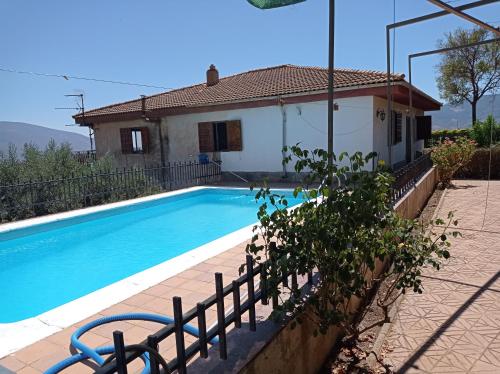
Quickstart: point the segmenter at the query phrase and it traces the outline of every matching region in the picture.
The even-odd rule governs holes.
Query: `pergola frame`
[[[480,0],[457,7],[453,7],[445,3],[439,4],[444,10],[437,12],[414,18],[390,24],[386,26],[386,45],[387,91],[387,99],[388,137],[387,135],[388,143],[389,166],[392,166],[393,119],[392,110],[392,95],[391,72],[391,60],[390,35],[390,31],[394,29],[414,24],[452,14],[456,15],[475,23],[479,22],[480,27],[484,27],[491,31],[492,27],[495,33],[500,33],[500,31],[485,23],[464,13],[462,11],[490,4],[496,3],[500,0]],[[410,93],[412,88],[410,83]],[[428,0],[434,2],[435,0]]]

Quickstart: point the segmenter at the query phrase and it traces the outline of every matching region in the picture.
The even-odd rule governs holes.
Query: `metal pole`
[[[386,28],[386,58],[387,80],[387,88],[386,92],[387,100],[387,116],[388,122],[387,126],[388,132],[387,136],[388,146],[388,166],[391,167],[392,165],[392,122],[393,118],[392,113],[392,103],[391,98],[392,94],[391,89],[391,59],[390,52],[391,54],[390,41],[390,24]]]
[[[333,131],[334,91],[334,36],[335,6],[335,0],[329,0],[329,50],[328,73],[328,165],[330,168],[333,164]],[[333,185],[333,179],[330,175],[330,185]]]
[[[500,42],[500,38],[492,38],[494,39],[489,39],[481,41],[453,47],[449,47],[432,50],[416,53],[408,55],[409,87],[409,99],[410,113],[411,115],[413,110],[412,97],[413,86],[412,81],[412,59],[417,57],[421,57],[430,55],[442,53],[450,51],[469,47],[478,46],[491,43]]]
[[[443,9],[447,12],[455,15],[475,24],[481,28],[485,29],[499,36],[500,36],[500,30],[470,15],[465,13],[458,9],[440,0],[427,0],[430,2],[439,7]]]
[[[388,27],[392,28],[396,28],[409,25],[436,18],[451,14],[447,11],[440,11],[437,12],[418,17],[398,22],[388,25]],[[454,9],[461,11],[495,3],[500,0],[482,0],[474,2],[455,7]]]

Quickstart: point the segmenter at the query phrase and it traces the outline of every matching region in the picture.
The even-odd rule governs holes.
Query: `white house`
[[[282,167],[282,146],[300,144],[304,149],[327,148],[327,70],[322,68],[285,65],[249,71],[219,79],[219,74],[213,64],[207,72],[207,82],[88,111],[74,117],[77,123],[94,128],[97,157],[111,153],[119,166],[157,164],[198,158],[199,154],[208,154],[210,158],[222,161],[222,170],[237,172],[248,176],[265,174],[273,176],[281,176],[288,171]],[[364,155],[375,150],[381,159],[388,160],[388,122],[386,94],[386,74],[381,72],[344,69],[335,69],[334,149],[336,153],[361,151]],[[441,103],[413,87],[413,111],[417,121],[410,121],[410,111],[408,106],[409,86],[402,75],[392,75],[393,124],[392,165],[399,164],[412,160],[423,148],[423,138],[430,133],[430,118],[423,115],[424,111],[440,110]]]

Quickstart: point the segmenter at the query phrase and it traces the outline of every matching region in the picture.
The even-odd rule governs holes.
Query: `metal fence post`
[[[256,331],[256,319],[255,304],[254,281],[253,259],[251,255],[246,255],[247,279],[248,294],[249,312],[249,319],[250,331]]]
[[[185,347],[184,340],[183,321],[182,306],[182,302],[180,297],[173,297],[174,322],[176,345],[177,358],[178,370],[177,368],[179,374],[186,374],[186,364]]]
[[[227,346],[226,342],[225,319],[224,305],[223,284],[223,280],[222,273],[215,273],[215,285],[216,289],[217,309],[217,323],[219,339],[220,358],[223,360],[227,360]]]
[[[123,333],[120,331],[113,331],[113,337],[115,352],[117,370],[118,374],[127,374],[127,365],[125,355],[126,354],[125,350]]]

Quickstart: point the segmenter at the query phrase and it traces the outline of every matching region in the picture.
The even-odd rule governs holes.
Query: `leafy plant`
[[[500,124],[497,124],[493,116],[489,115],[485,121],[477,121],[472,127],[470,137],[476,142],[479,147],[490,147],[490,140],[494,144],[500,140]]]
[[[459,137],[465,137],[470,138],[471,128],[467,128],[465,129],[448,129],[436,130],[432,131],[431,138],[426,143],[426,147],[433,146],[438,144],[443,141],[447,138],[451,140],[454,140]]]
[[[283,161],[287,163],[296,158],[295,172],[305,174],[304,180],[294,191],[294,196],[303,196],[303,204],[291,208],[285,195],[275,194],[267,185],[256,192],[256,200],[261,202],[258,214],[260,224],[255,226],[252,241],[247,246],[247,252],[253,255],[256,262],[262,264],[270,286],[269,297],[282,300],[270,317],[279,320],[292,317],[292,327],[307,317],[315,322],[316,329],[313,334],[326,333],[330,326],[341,325],[354,340],[361,332],[355,322],[356,300],[367,300],[368,294],[372,288],[390,276],[392,280],[388,292],[376,302],[385,313],[384,319],[374,325],[380,324],[388,319],[388,309],[405,291],[422,292],[421,267],[428,266],[439,268],[440,260],[449,257],[447,238],[445,232],[451,222],[438,234],[425,235],[424,229],[417,221],[400,218],[394,211],[390,199],[390,188],[393,178],[380,166],[373,172],[364,171],[365,166],[370,164],[374,154],[364,156],[358,152],[351,156],[345,153],[333,158],[338,165],[328,166],[328,153],[320,148],[311,152],[296,146],[290,148],[291,154]],[[294,282],[282,286],[284,277],[293,272],[302,276],[315,270],[319,276],[313,292],[306,298]],[[393,264],[390,268],[376,265],[385,262]],[[380,274],[376,274],[376,267],[382,269]]]
[[[22,158],[18,157],[15,147],[11,145],[6,155],[0,155],[0,222],[17,220],[120,200],[137,197],[146,194],[161,191],[161,185],[153,183],[152,179],[146,184],[148,176],[141,170],[131,170],[123,171],[121,175],[114,174],[112,159],[107,156],[101,158],[91,163],[82,163],[75,158],[69,144],[57,145],[52,139],[45,149],[41,150],[32,144],[26,144],[23,151]]]
[[[456,172],[458,170],[464,165],[468,163],[471,159],[476,147],[475,141],[463,137],[459,137],[454,141],[447,139],[432,148],[431,159],[438,169],[441,186],[444,188],[450,186],[452,178]]]

